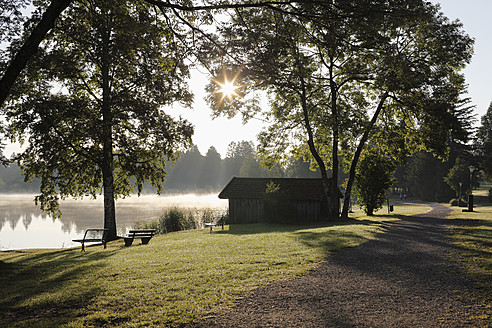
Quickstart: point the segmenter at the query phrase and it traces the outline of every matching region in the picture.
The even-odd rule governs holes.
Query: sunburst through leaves
[[[238,88],[239,90],[242,86],[236,84],[236,80],[239,74],[238,72],[230,81],[228,78],[226,73],[224,72],[222,81],[219,81],[215,79],[214,78],[214,82],[219,86],[219,90],[218,90],[214,93],[218,93],[222,94],[222,95],[218,103],[219,104],[221,104],[226,98],[228,101],[232,101],[234,97],[241,97],[240,93],[238,93]]]

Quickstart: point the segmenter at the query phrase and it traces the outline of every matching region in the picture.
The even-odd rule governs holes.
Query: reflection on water
[[[64,200],[60,204],[60,208],[63,214],[60,219],[53,220],[51,216],[45,214],[34,205],[34,195],[0,195],[0,250],[7,250],[31,248],[62,248],[79,246],[79,243],[72,243],[72,239],[81,238],[87,228],[103,227],[103,199]],[[116,201],[116,218],[118,231],[123,231],[137,222],[151,221],[159,217],[166,208],[176,206],[186,208],[204,208],[223,209],[227,207],[227,201],[218,199],[217,194],[205,195],[190,195],[166,196],[149,195],[138,197],[134,196]]]

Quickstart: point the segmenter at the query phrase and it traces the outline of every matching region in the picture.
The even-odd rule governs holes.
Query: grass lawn
[[[480,300],[484,303],[480,305],[487,310],[485,312],[488,317],[492,318],[492,203],[488,202],[486,195],[490,186],[486,186],[485,190],[474,191],[474,195],[480,202],[475,201],[474,212],[462,212],[462,209],[455,208],[450,217],[463,220],[453,230],[453,239],[461,259],[462,259],[466,273],[474,279],[481,290]]]
[[[252,288],[271,281],[302,275],[332,252],[347,247],[356,246],[372,238],[378,233],[384,231],[383,221],[428,211],[428,205],[406,204],[395,207],[395,215],[380,215],[370,218],[359,212],[354,213],[351,220],[322,225],[301,226],[256,224],[231,226],[222,231],[218,228],[212,233],[205,229],[159,235],[153,238],[147,246],[136,243],[127,249],[122,241],[111,242],[106,250],[100,246],[88,247],[84,254],[79,248],[59,250],[31,250],[0,252],[0,327],[134,327],[177,326],[181,323],[197,320],[218,312],[221,308],[232,305],[233,301]]]

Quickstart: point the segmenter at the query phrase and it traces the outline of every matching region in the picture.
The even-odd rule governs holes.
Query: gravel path
[[[449,220],[444,219],[451,211],[442,205],[433,205],[432,212],[388,224],[388,231],[377,238],[358,247],[342,250],[329,257],[327,261],[300,278],[283,281],[258,288],[249,293],[234,306],[215,317],[188,326],[191,327],[395,327],[492,327],[491,319],[478,319],[478,311],[463,295],[473,294],[473,284],[459,274],[459,265],[452,255],[453,247],[449,239]]]

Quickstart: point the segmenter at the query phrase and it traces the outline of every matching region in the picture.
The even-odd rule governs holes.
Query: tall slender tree
[[[59,197],[95,196],[102,191],[104,198],[104,226],[110,230],[109,238],[116,238],[115,197],[128,195],[135,187],[139,193],[147,180],[160,191],[166,175],[166,160],[175,161],[178,150],[191,145],[192,125],[185,121],[176,121],[164,113],[160,106],[179,101],[188,106],[193,99],[187,88],[188,66],[184,63],[188,53],[176,42],[172,33],[173,23],[156,14],[145,1],[109,0],[94,1],[89,0],[75,2],[62,14],[37,55],[28,66],[22,82],[18,84],[6,109],[8,138],[28,143],[27,148],[14,159],[22,166],[26,179],[41,178],[41,194],[35,198],[44,210],[57,214]]]
[[[483,172],[485,177],[488,181],[492,181],[492,101],[485,115],[481,119],[481,125],[477,132],[476,144],[476,148],[478,152],[479,163],[480,167]]]

